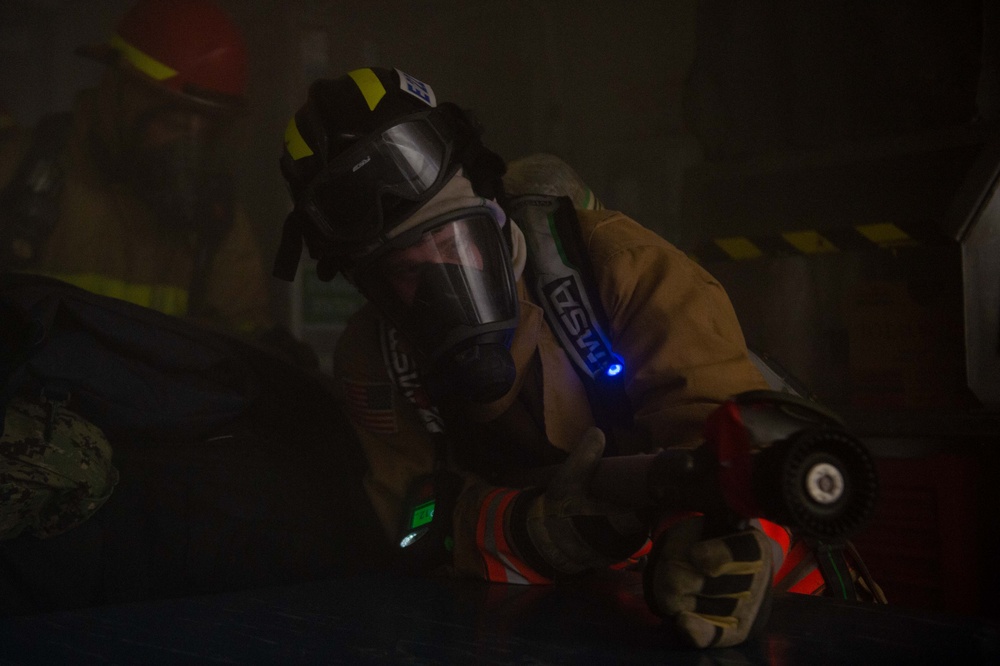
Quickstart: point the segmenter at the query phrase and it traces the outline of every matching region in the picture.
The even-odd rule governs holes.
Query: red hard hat
[[[246,106],[247,52],[243,35],[228,14],[208,0],[140,0],[121,20],[115,33],[106,44],[80,47],[76,52],[108,62],[115,61],[160,88],[198,104],[219,109],[237,109]]]

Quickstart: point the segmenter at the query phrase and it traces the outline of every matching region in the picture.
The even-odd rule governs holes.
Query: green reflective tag
[[[414,508],[411,519],[410,526],[411,529],[419,527],[429,523],[433,520],[435,504],[435,500],[432,499]]]

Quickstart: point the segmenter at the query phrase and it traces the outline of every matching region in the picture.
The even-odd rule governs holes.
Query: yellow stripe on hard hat
[[[293,115],[286,128],[284,141],[286,150],[293,159],[296,160],[313,155],[313,151],[300,134]]]
[[[351,71],[348,74],[355,82],[365,99],[368,105],[370,110],[374,110],[377,105],[386,93],[385,88],[375,73],[371,69],[365,68]]]
[[[176,76],[178,72],[139,50],[117,35],[113,35],[109,41],[109,45],[119,52],[137,69],[155,80],[160,81]]]

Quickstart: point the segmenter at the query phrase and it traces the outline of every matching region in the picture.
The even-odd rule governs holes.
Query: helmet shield
[[[368,244],[403,220],[440,188],[460,165],[452,156],[462,150],[475,135],[471,127],[459,117],[460,112],[443,105],[393,121],[391,125],[376,131],[336,158],[308,185],[299,201],[300,209],[328,240],[355,245]]]
[[[437,218],[404,233],[367,258],[353,275],[360,290],[393,322],[416,349],[417,353],[430,359],[432,365],[448,353],[476,343],[483,334],[511,331],[516,324],[518,305],[512,267],[507,247],[496,221],[487,209],[468,209]]]

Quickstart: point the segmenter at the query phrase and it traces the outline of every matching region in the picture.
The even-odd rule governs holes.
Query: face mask
[[[427,369],[426,378],[428,389],[436,397],[455,395],[477,402],[490,402],[506,394],[513,384],[515,372],[509,348],[518,315],[518,303],[510,256],[499,225],[487,207],[455,211],[429,220],[394,239],[366,257],[352,274],[357,286],[398,328]]]
[[[168,126],[166,139],[150,139],[151,135],[155,137],[157,129],[163,134],[164,113],[169,120],[171,111],[154,110],[139,118],[132,138],[127,143],[123,160],[125,178],[137,195],[149,204],[158,219],[165,227],[185,231],[197,231],[205,222],[206,210],[213,198],[213,193],[223,179],[216,158],[213,139],[207,131],[185,131],[181,128],[172,129]]]

